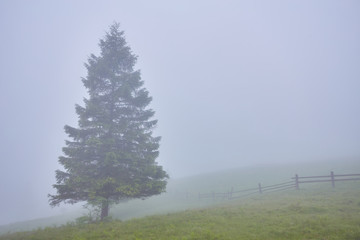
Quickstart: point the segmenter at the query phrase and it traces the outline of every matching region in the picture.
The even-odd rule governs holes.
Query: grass
[[[110,212],[114,220],[110,222],[89,225],[83,224],[67,223],[82,215],[84,211],[72,212],[67,215],[18,223],[0,227],[0,239],[134,239],[347,239],[360,240],[359,228],[360,224],[360,182],[336,182],[336,188],[332,189],[330,183],[318,184],[304,184],[299,191],[292,190],[281,192],[264,194],[232,201],[226,200],[198,199],[198,193],[227,192],[233,187],[235,191],[243,189],[256,187],[259,182],[264,186],[289,181],[297,172],[299,176],[320,175],[329,175],[331,170],[337,174],[360,173],[360,162],[357,158],[353,161],[339,161],[315,162],[298,165],[294,164],[251,167],[218,172],[169,181],[166,194],[152,197],[146,200],[135,200],[120,204],[112,208]]]
[[[110,240],[119,239],[139,240],[144,239],[191,239],[195,240],[228,239],[250,240],[255,239],[287,239],[360,240],[360,182],[338,183],[334,190],[328,184],[320,184],[308,185],[299,191],[291,190],[284,192],[264,194],[248,199],[218,202],[216,206],[183,211],[182,212],[151,216],[124,221],[116,220],[108,222],[95,224],[67,224],[60,227],[50,227],[28,232],[16,233],[0,236],[0,239],[78,239],[106,239]]]

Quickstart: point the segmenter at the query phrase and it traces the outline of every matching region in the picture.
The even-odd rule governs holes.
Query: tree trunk
[[[110,201],[106,200],[102,202],[101,211],[101,221],[105,220],[103,219],[106,218],[108,216],[109,212],[109,202]]]

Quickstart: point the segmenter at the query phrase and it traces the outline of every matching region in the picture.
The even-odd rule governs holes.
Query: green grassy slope
[[[265,165],[227,170],[179,179],[174,180],[170,180],[167,189],[167,193],[147,199],[148,200],[136,200],[121,204],[111,209],[111,213],[114,218],[125,220],[157,214],[163,214],[171,212],[184,211],[184,210],[210,206],[218,204],[222,200],[213,201],[209,199],[198,200],[199,193],[226,192],[231,190],[232,187],[235,191],[248,188],[256,188],[260,182],[264,186],[285,182],[289,181],[296,173],[300,176],[323,175],[329,175],[331,170],[337,174],[360,173],[360,161],[356,160],[336,161],[311,162],[299,164],[279,164]],[[307,188],[312,185],[302,185],[301,187]]]
[[[328,175],[330,171],[334,171],[335,174],[360,173],[360,161],[355,160],[339,161],[311,162],[299,164],[277,165],[267,165],[222,171],[174,180],[170,180],[167,189],[167,193],[144,200],[135,200],[120,204],[112,208],[110,213],[114,219],[119,219],[123,221],[149,216],[161,214],[165,214],[220,205],[229,204],[227,200],[198,199],[198,193],[221,192],[228,191],[233,187],[235,191],[240,189],[257,187],[257,183],[261,182],[263,186],[279,183],[287,181],[297,173],[301,176],[312,175]],[[25,231],[38,228],[64,224],[75,219],[83,214],[80,210],[63,216],[41,219],[4,226],[0,226],[0,235],[8,232]],[[317,186],[326,188],[330,187],[330,183],[319,185],[307,185],[301,186],[302,192]],[[248,198],[230,202],[241,203],[248,200]],[[257,196],[265,199],[268,195]],[[282,193],[273,193],[274,197]],[[343,183],[344,186],[349,183]]]
[[[342,239],[353,240],[360,239],[360,182],[349,182],[345,183],[339,183],[334,190],[327,184],[317,184],[302,190],[268,194],[246,199],[229,201],[218,203],[218,206],[169,214],[151,216],[139,219],[135,219],[121,222],[117,220],[105,223],[85,225],[70,224],[57,228],[47,228],[30,232],[26,232],[0,236],[0,239],[107,239],[203,239],[285,239]]]

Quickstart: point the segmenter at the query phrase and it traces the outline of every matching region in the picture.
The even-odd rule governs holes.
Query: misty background
[[[45,1],[6,0],[0,2],[0,91],[0,132],[0,224],[49,216],[65,211],[64,207],[50,209],[47,194],[54,192],[55,170],[60,168],[58,161],[66,136],[63,129],[65,124],[77,127],[76,103],[83,105],[83,97],[87,96],[81,80],[87,74],[84,65],[91,53],[99,54],[98,41],[113,22],[118,21],[133,52],[139,56],[137,68],[141,70],[145,86],[153,98],[151,105],[159,122],[155,135],[162,135],[159,162],[173,179],[197,174],[260,164],[273,164],[352,159],[360,159],[360,2],[356,0],[334,1],[330,0],[282,1],[189,1],[109,1]]]

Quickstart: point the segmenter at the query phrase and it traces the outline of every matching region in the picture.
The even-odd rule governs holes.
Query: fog
[[[0,2],[0,27],[1,31],[0,50],[0,90],[1,127],[0,142],[1,160],[0,177],[0,224],[55,215],[65,210],[64,207],[50,209],[47,194],[54,192],[51,185],[55,183],[55,170],[60,167],[57,161],[65,140],[64,125],[77,126],[75,103],[82,104],[87,92],[80,81],[86,74],[84,64],[90,54],[99,52],[98,43],[114,20],[120,23],[132,51],[139,56],[137,66],[153,99],[152,106],[159,121],[156,135],[162,136],[159,162],[168,172],[171,179],[220,170],[260,164],[273,164],[336,160],[360,157],[360,1],[334,1],[330,0],[306,1],[155,1],[26,1],[6,0]]]

